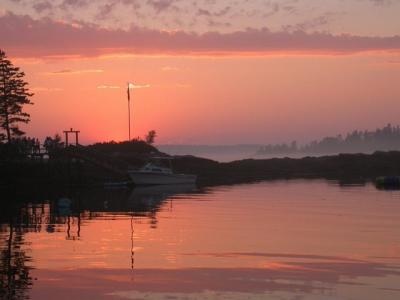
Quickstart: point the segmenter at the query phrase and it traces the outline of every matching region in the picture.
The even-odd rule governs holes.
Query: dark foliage
[[[150,144],[150,145],[154,143],[155,141],[155,139],[157,135],[156,136],[156,131],[154,130],[150,130],[146,136],[145,139],[146,143]]]
[[[97,143],[86,147],[90,149],[117,156],[120,154],[124,156],[127,154],[143,154],[158,153],[158,150],[144,141],[138,140],[131,141],[118,142],[110,141],[112,142]]]
[[[231,184],[260,181],[265,180],[286,179],[303,178],[317,178],[334,179],[347,181],[352,180],[370,180],[383,175],[391,176],[400,175],[400,152],[393,151],[391,152],[376,152],[372,154],[343,154],[330,156],[314,157],[307,157],[300,159],[280,158],[258,160],[252,159],[242,160],[226,163],[220,163],[213,161],[188,156],[179,158],[174,162],[176,172],[198,174],[198,183],[202,185],[212,185]]]
[[[40,145],[38,139],[24,137],[23,138],[13,139],[8,143],[0,143],[0,160],[6,160],[25,159],[32,156],[34,154],[40,152]]]
[[[174,173],[198,174],[198,184],[204,186],[221,185],[243,183],[265,180],[305,178],[320,178],[359,182],[374,179],[380,176],[391,176],[400,175],[400,152],[377,152],[373,154],[345,154],[317,157],[306,157],[301,159],[281,158],[258,160],[249,159],[225,163],[189,156],[176,157],[173,162]],[[0,162],[0,183],[13,184],[20,186],[20,184],[38,182],[56,184],[93,184],[111,181],[123,181],[127,180],[126,174],[119,175],[89,163],[81,163],[77,161],[73,163],[63,160],[52,160],[45,163],[38,161],[28,161]],[[129,168],[127,161],[136,166],[141,166],[145,160],[144,155],[141,159],[134,155],[123,157],[124,163],[121,167]],[[117,162],[118,158],[108,157]]]
[[[28,294],[28,290],[31,286],[33,281],[30,275],[31,267],[27,265],[30,259],[21,246],[24,236],[22,230],[19,228],[14,228],[13,222],[11,221],[8,227],[8,236],[1,240],[0,247],[0,298],[13,300],[22,299],[29,299]]]
[[[0,134],[0,141],[6,139],[9,144],[13,138],[17,138],[25,134],[18,126],[19,123],[28,123],[30,120],[30,115],[22,110],[24,104],[32,104],[29,98],[34,95],[27,90],[27,83],[22,79],[25,75],[19,68],[14,66],[7,58],[4,51],[0,50],[0,128],[5,132]]]
[[[50,157],[51,158],[55,157],[63,148],[64,147],[64,143],[63,143],[60,135],[56,134],[55,133],[54,137],[46,137],[45,141],[44,142],[44,147],[48,153]]]

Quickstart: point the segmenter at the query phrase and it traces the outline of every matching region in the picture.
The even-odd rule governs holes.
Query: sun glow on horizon
[[[314,3],[312,11],[307,0],[293,1],[285,6],[278,1],[239,1],[235,7],[219,1],[212,4],[199,1],[196,8],[183,1],[174,1],[158,6],[153,0],[135,8],[124,2],[99,9],[99,4],[88,1],[66,3],[56,0],[53,5],[39,8],[31,3],[6,0],[0,6],[0,32],[4,49],[11,60],[24,71],[32,91],[36,94],[33,98],[35,105],[27,108],[32,120],[28,126],[22,125],[29,135],[42,138],[71,127],[81,129],[83,143],[108,140],[123,140],[128,138],[127,88],[131,94],[133,137],[142,137],[150,130],[157,130],[157,143],[218,144],[304,142],[357,129],[374,129],[390,122],[396,125],[400,109],[397,104],[400,94],[400,86],[396,83],[400,77],[400,44],[399,19],[395,13],[400,4],[393,1],[347,1],[333,0],[328,3]],[[125,15],[130,8],[136,17],[134,23]],[[95,20],[91,19],[93,15],[102,16]],[[17,32],[20,39],[14,40]]]
[[[132,128],[134,137],[142,137],[150,130],[156,130],[158,134],[157,143],[182,143],[195,144],[288,142],[292,140],[307,141],[323,136],[358,129],[373,129],[389,122],[396,124],[396,116],[400,111],[393,105],[400,96],[400,92],[396,80],[400,74],[399,64],[389,63],[397,58],[395,54],[362,54],[335,57],[327,56],[271,56],[262,58],[246,57],[197,59],[189,57],[135,57],[99,59],[92,58],[70,61],[54,61],[50,64],[46,63],[20,65],[27,75],[28,82],[36,93],[34,99],[35,105],[28,108],[33,120],[27,129],[28,134],[42,138],[71,127],[78,128],[82,131],[82,141],[88,143],[107,140],[127,140],[126,78],[136,78],[135,84],[129,86],[135,91],[132,95]],[[66,70],[104,70],[100,72],[73,72],[65,76],[48,76],[49,71]],[[384,106],[394,107],[389,113]],[[363,115],[358,113],[363,106]],[[169,70],[164,72],[165,66],[169,66]]]

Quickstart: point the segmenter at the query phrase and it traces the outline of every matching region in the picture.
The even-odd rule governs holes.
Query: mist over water
[[[280,158],[286,157],[295,158],[301,158],[307,156],[313,156],[336,155],[342,153],[360,153],[371,154],[377,151],[400,151],[400,127],[389,124],[373,131],[363,130],[365,131],[355,130],[344,135],[329,136],[300,145],[295,140],[289,143],[273,144],[249,144],[227,145],[159,145],[158,148],[162,151],[171,155],[192,155],[207,158],[221,162],[226,162],[244,159],[257,159]]]

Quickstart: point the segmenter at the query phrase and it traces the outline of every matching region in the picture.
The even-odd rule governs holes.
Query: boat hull
[[[184,184],[195,184],[197,177],[196,175],[178,174],[156,174],[147,172],[135,171],[129,171],[128,173],[130,177],[135,185],[161,185]]]

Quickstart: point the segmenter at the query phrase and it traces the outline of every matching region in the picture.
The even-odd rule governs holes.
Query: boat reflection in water
[[[399,300],[400,261],[400,191],[378,191],[371,183],[294,180],[209,188],[205,192],[192,185],[142,187],[134,189],[48,189],[18,189],[4,194],[0,203],[0,299],[103,299],[280,299],[284,300],[299,299],[332,299]]]
[[[157,212],[165,202],[181,195],[194,194],[200,192],[194,184],[181,184],[177,185],[141,186],[131,189],[106,189],[86,190],[75,199],[75,210],[78,210],[90,217],[112,215],[116,213],[121,214],[135,215],[139,216]]]

